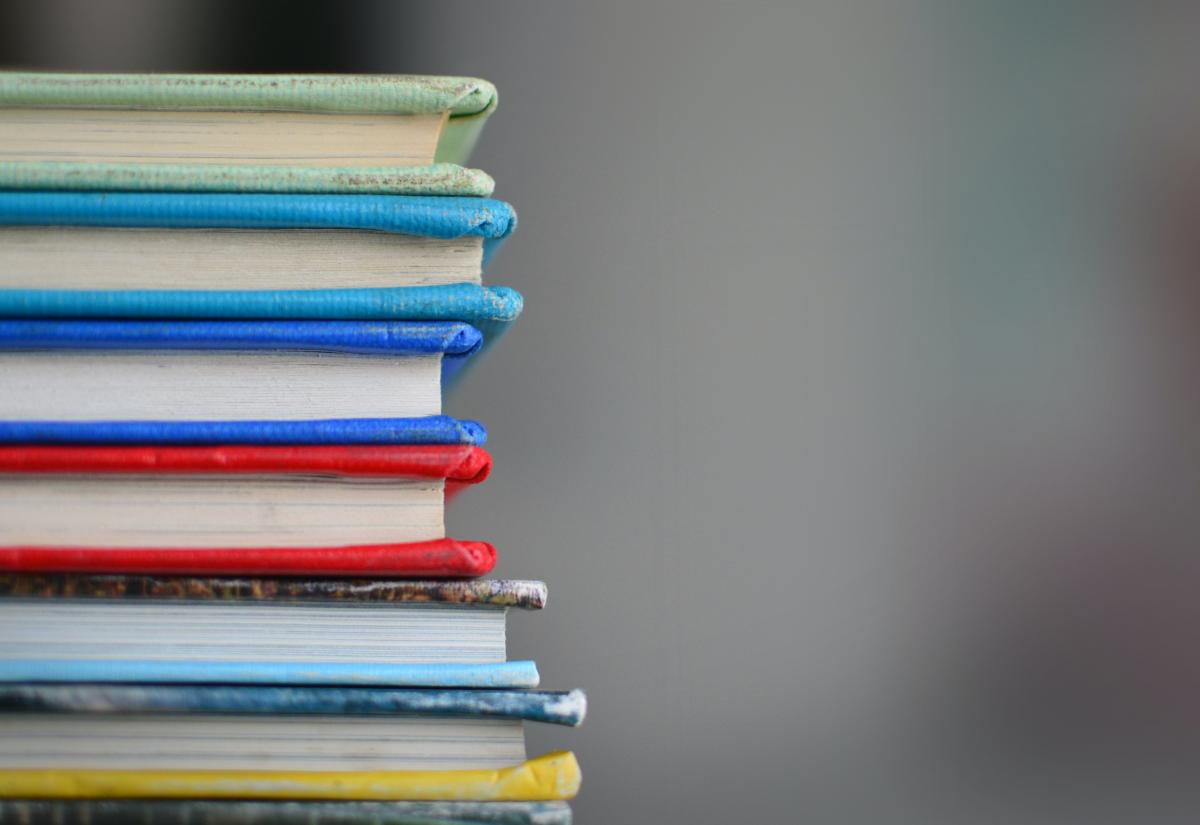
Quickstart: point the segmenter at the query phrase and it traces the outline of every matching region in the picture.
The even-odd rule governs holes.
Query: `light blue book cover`
[[[19,659],[0,659],[0,682],[40,682],[63,683],[94,682],[118,683],[213,684],[398,686],[465,688],[536,688],[539,682],[539,674],[533,661],[513,661],[491,664],[371,664],[324,662],[185,660]]]
[[[474,236],[483,238],[485,264],[516,227],[516,213],[508,203],[488,198],[389,195],[126,192],[0,191],[0,226],[77,226],[139,228],[339,229],[376,231],[447,239]]]

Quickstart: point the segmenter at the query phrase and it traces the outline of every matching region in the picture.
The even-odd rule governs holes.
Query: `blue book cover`
[[[450,383],[468,358],[479,350],[483,339],[478,330],[464,323],[443,322],[353,321],[187,321],[40,319],[0,319],[0,350],[205,350],[264,351],[297,350],[347,353],[368,356],[413,356],[442,355],[442,383]]]
[[[349,444],[454,444],[482,446],[488,436],[483,425],[475,421],[454,419],[446,416],[429,416],[421,418],[233,421],[0,421],[0,444],[99,444],[160,445],[283,444],[294,445]]]
[[[586,697],[582,691],[422,689],[401,689],[354,687],[304,687],[298,686],[51,684],[0,684],[0,712],[138,714],[180,714],[189,713],[296,715],[402,715],[509,718],[572,726],[581,724],[586,713]]]
[[[485,346],[490,346],[520,314],[523,307],[523,296],[509,287],[466,284],[354,289],[212,291],[189,290],[123,291],[0,289],[0,317],[195,319],[264,319],[458,321],[474,326],[483,334]]]
[[[33,682],[74,683],[78,682],[261,685],[322,685],[475,688],[536,688],[539,681],[539,674],[533,661],[513,661],[491,664],[371,664],[323,662],[185,660],[23,659],[0,659],[0,682]]]
[[[484,238],[484,264],[516,227],[516,214],[509,204],[488,198],[385,195],[126,192],[0,191],[0,225],[188,228],[329,229],[368,230],[448,239],[469,236]]]

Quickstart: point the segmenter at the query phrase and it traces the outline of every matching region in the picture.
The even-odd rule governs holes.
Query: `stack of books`
[[[501,336],[523,307],[516,291],[480,283],[484,266],[517,222],[511,207],[490,197],[492,178],[462,166],[497,98],[492,85],[474,79],[401,76],[92,75],[0,73],[0,821],[116,823],[567,823],[581,775],[571,752],[526,758],[523,723],[580,724],[586,708],[581,691],[539,691],[535,663],[506,658],[506,611],[544,607],[543,582],[485,579],[497,560],[491,544],[446,537],[444,504],[490,472],[483,426],[443,415],[442,393]]]

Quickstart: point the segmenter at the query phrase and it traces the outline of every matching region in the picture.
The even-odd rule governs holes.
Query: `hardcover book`
[[[529,688],[538,686],[538,673],[532,661],[506,661],[505,616],[507,608],[541,609],[546,599],[544,583],[504,580],[442,581],[361,580],[0,574],[0,682],[70,682]]]
[[[461,170],[497,100],[494,86],[475,78],[398,75],[254,75],[3,73],[0,77],[0,184],[5,188],[140,190],[342,192],[397,192],[439,194],[490,194],[492,180],[477,170]]]
[[[0,769],[106,769],[350,771],[355,770],[457,770],[507,767],[525,761],[524,725],[528,720],[578,726],[587,705],[582,691],[565,692],[186,685],[22,685],[0,686]]]
[[[442,389],[481,346],[480,332],[466,324],[436,322],[298,321],[152,321],[0,319],[0,420],[11,422],[84,421],[233,421],[407,418],[441,414]]]
[[[161,556],[179,550],[191,551],[192,559],[179,561],[182,568],[195,563],[197,571],[213,572],[204,557],[231,559],[224,551],[245,547],[241,563],[247,572],[269,567],[274,548],[292,549],[278,559],[308,559],[307,564],[337,565],[337,547],[368,557],[375,551],[359,545],[389,545],[445,539],[444,513],[446,497],[487,478],[491,458],[479,447],[451,445],[228,445],[218,446],[0,445],[0,543],[10,564],[19,567],[21,557],[60,552],[86,557],[80,548],[93,548],[91,559],[128,555],[125,562],[169,563]],[[459,550],[489,568],[494,557],[490,547],[465,544]],[[421,552],[458,552],[443,542]]]

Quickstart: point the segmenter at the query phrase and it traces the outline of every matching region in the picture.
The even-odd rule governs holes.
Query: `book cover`
[[[516,212],[505,202],[483,198],[343,194],[321,195],[286,194],[135,192],[0,191],[0,225],[187,228],[328,229],[366,230],[440,238],[483,237],[485,263],[516,227]]]
[[[0,446],[0,473],[104,474],[109,473],[185,475],[195,473],[224,475],[239,474],[313,474],[353,477],[441,478],[446,481],[448,495],[466,485],[483,482],[491,468],[490,456],[481,447],[458,445],[278,445],[160,446],[10,444]]]
[[[148,192],[235,192],[269,194],[360,194],[459,197],[488,197],[494,193],[495,181],[482,170],[463,167],[452,163],[439,163],[427,166],[369,167],[301,167],[272,164],[230,165],[176,163],[132,163],[65,161],[0,162],[0,186],[10,189],[37,190]]]
[[[377,825],[465,825],[572,825],[571,809],[566,802],[475,802],[453,801],[427,802],[395,801],[383,802],[361,801],[262,801],[238,800],[0,799],[0,821],[25,823],[29,825],[125,825],[135,822],[145,825],[295,825],[355,825],[362,822]]]
[[[245,548],[142,547],[0,546],[0,571],[10,572],[124,574],[151,575],[249,575],[354,577],[367,575],[406,578],[455,578],[484,576],[496,566],[496,550],[486,542],[445,539],[407,543],[319,547],[267,547]]]
[[[581,779],[578,763],[571,752],[555,752],[512,767],[494,770],[333,772],[227,771],[44,770],[0,769],[0,796],[44,798],[93,798],[334,799],[433,801],[439,800],[496,801],[534,801],[571,799],[577,794]]]
[[[182,714],[187,713],[297,715],[409,715],[519,719],[574,727],[581,724],[586,713],[586,697],[582,691],[407,689],[353,687],[243,686],[213,685],[0,684],[0,713],[141,714]]]
[[[313,579],[234,577],[196,577],[133,575],[0,573],[0,598],[109,599],[139,599],[197,601],[406,603],[507,607],[536,610],[546,606],[547,586],[541,581],[516,580],[419,581],[378,579]]]
[[[19,317],[187,319],[403,320],[412,321],[462,321],[480,330],[486,347],[491,345],[522,312],[523,296],[509,287],[465,284],[354,289],[209,291],[185,290],[137,291],[0,289],[0,317]]]
[[[452,322],[268,320],[258,321],[213,320],[162,321],[148,320],[16,318],[0,321],[0,353],[7,350],[213,350],[248,352],[292,350],[334,352],[359,355],[401,357],[441,355],[441,383],[448,386],[482,345],[482,333],[467,324]]]
[[[423,115],[445,113],[447,118],[438,143],[435,161],[462,165],[467,160],[489,115],[497,106],[497,91],[491,83],[477,78],[417,75],[157,74],[0,72],[0,106],[74,108],[305,112],[335,114]]]
[[[296,685],[328,685],[450,687],[481,689],[538,687],[540,677],[533,661],[512,661],[487,664],[415,663],[401,664],[389,663],[379,664],[332,662],[311,663],[278,661],[214,660],[193,661],[173,660],[48,659],[11,658],[0,660],[0,682],[78,682]]]
[[[395,445],[410,444],[467,445],[480,446],[486,442],[487,432],[479,422],[442,416],[429,416],[418,418],[234,421],[0,421],[0,444],[91,444],[170,445],[272,444],[281,445],[361,444]]]

